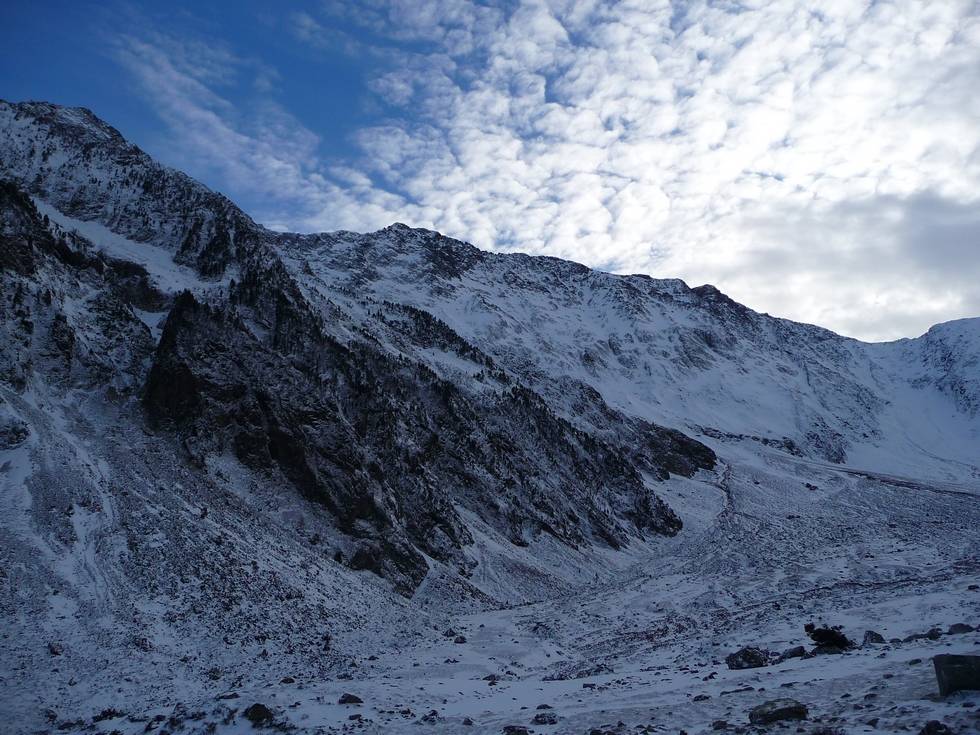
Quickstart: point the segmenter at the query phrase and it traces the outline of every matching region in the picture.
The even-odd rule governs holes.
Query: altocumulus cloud
[[[264,195],[266,203],[254,214],[271,225],[301,230],[374,229],[397,219],[471,241],[481,247],[562,256],[609,270],[681,277],[693,283],[711,282],[753,308],[826,326],[868,340],[919,334],[936,321],[979,314],[975,285],[980,274],[980,218],[975,214],[980,182],[980,16],[975,2],[864,2],[827,0],[758,2],[542,0],[500,4],[435,0],[334,1],[287,18],[295,39],[315,53],[368,53],[381,64],[367,84],[380,111],[376,122],[356,132],[357,150],[343,160],[317,159],[318,138],[267,95],[248,110],[236,109],[220,95],[226,74],[254,63],[147,34],[120,40],[119,51],[187,154],[203,158],[231,187]],[[362,31],[357,41],[344,27]]]

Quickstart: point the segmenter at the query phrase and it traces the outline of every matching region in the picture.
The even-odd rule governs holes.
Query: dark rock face
[[[0,182],[0,323],[0,380],[21,391],[35,375],[61,388],[72,387],[105,391],[116,397],[132,396],[146,377],[145,361],[152,352],[152,340],[146,326],[136,317],[120,290],[118,273],[90,251],[90,243],[75,234],[49,229],[31,199],[17,186],[9,182]],[[28,438],[27,426],[0,416],[0,444],[10,447]]]
[[[942,654],[934,657],[933,661],[940,695],[944,697],[957,691],[970,690],[980,690],[980,656],[974,655],[958,655]]]
[[[805,720],[808,715],[808,708],[803,704],[793,699],[786,698],[768,701],[752,709],[749,715],[749,722],[754,725],[765,725],[784,720]]]
[[[554,413],[538,394],[516,383],[476,392],[439,377],[427,366],[394,356],[370,340],[339,342],[324,319],[314,311],[274,258],[247,260],[243,277],[225,302],[202,304],[185,291],[171,309],[146,385],[145,406],[154,425],[176,431],[193,459],[228,450],[252,469],[278,471],[306,497],[327,507],[342,530],[360,543],[348,564],[390,578],[407,594],[419,584],[429,568],[419,551],[459,568],[470,565],[461,550],[473,540],[453,504],[468,507],[518,545],[526,545],[542,532],[570,545],[596,543],[618,548],[644,533],[674,534],[682,527],[678,518],[642,481],[630,448],[611,446],[578,429]],[[634,422],[633,427],[648,439],[644,468],[656,463],[689,473],[714,462],[712,451],[677,432]],[[410,327],[401,326],[401,336],[426,344],[434,336],[480,366],[490,361],[432,317],[413,310]]]
[[[746,647],[735,653],[728,655],[725,659],[729,669],[735,670],[762,667],[767,665],[769,658],[768,651],[753,647]]]
[[[359,697],[355,695],[347,693],[344,693],[340,698],[338,703],[342,705],[349,704],[362,704],[363,700]]]

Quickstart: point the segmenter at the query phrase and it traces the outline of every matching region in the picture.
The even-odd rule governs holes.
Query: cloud
[[[386,116],[355,134],[357,149],[342,161],[316,162],[316,138],[270,102],[245,122],[214,93],[227,80],[218,61],[195,57],[195,48],[164,50],[171,71],[144,80],[168,91],[160,113],[192,121],[195,143],[238,186],[274,188],[282,176],[276,223],[298,229],[371,226],[386,218],[434,228],[486,248],[562,256],[607,269],[714,283],[752,307],[875,340],[919,333],[930,321],[978,314],[967,273],[974,273],[976,219],[969,214],[980,193],[980,99],[973,90],[980,75],[980,15],[974,2],[957,0],[941,3],[822,0],[726,3],[654,0],[532,0],[484,3],[442,0],[331,0],[319,12],[292,16],[297,37],[315,48],[358,36],[358,49],[384,66],[367,83]],[[142,57],[131,50],[131,68],[148,76]],[[247,163],[221,161],[225,153]]]
[[[980,211],[973,203],[961,203],[928,191],[905,197],[886,195],[838,203],[816,214],[812,209],[787,208],[777,215],[743,223],[744,228],[755,235],[752,246],[728,266],[723,278],[731,284],[732,296],[749,301],[763,299],[773,304],[775,314],[808,313],[816,324],[836,323],[843,333],[869,332],[887,339],[922,334],[933,324],[958,315],[980,315],[980,295],[975,286],[980,280]]]
[[[116,55],[135,77],[144,96],[175,134],[167,160],[201,178],[222,181],[234,198],[242,197],[257,205],[249,213],[273,229],[304,229],[304,217],[330,218],[336,229],[375,229],[390,223],[391,212],[405,208],[405,202],[399,197],[371,185],[369,179],[346,174],[330,179],[316,153],[320,139],[266,94],[279,73],[261,65],[253,86],[258,96],[252,98],[245,112],[220,95],[211,87],[234,84],[243,71],[254,70],[255,63],[224,52],[201,54],[201,44],[186,44],[158,34],[147,34],[147,38],[121,36],[117,43]]]

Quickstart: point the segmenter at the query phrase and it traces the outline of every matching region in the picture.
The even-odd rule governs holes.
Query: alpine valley
[[[874,345],[752,311],[710,286],[606,273],[554,258],[485,252],[434,232],[396,224],[374,233],[289,234],[266,230],[222,196],[148,156],[87,110],[42,103],[0,104],[0,728],[5,732],[232,733],[264,728],[305,733],[744,733],[784,727],[803,733],[915,732],[934,719],[963,734],[980,728],[977,692],[938,697],[931,656],[980,651],[980,454],[980,318],[937,325],[920,338]],[[750,725],[751,708],[783,697],[807,706],[804,720]],[[813,646],[829,627],[855,644]],[[752,668],[730,655],[748,646],[762,656]]]

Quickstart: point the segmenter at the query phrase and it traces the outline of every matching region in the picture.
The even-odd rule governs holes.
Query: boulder
[[[274,713],[266,706],[260,703],[256,703],[245,709],[243,713],[244,717],[252,723],[253,727],[260,727],[266,725],[271,724],[274,718]]]
[[[925,726],[920,731],[919,735],[954,735],[954,733],[949,726],[937,720],[932,720],[927,722]]]
[[[804,625],[805,632],[818,647],[825,648],[833,648],[847,650],[854,647],[854,643],[843,633],[840,626],[835,626],[831,627],[824,625],[818,628],[812,623]]]
[[[947,631],[947,635],[953,635],[970,633],[976,630],[973,626],[963,623],[957,623],[952,625],[951,625]]]
[[[866,630],[864,636],[862,643],[862,647],[871,644],[882,644],[887,643],[881,634],[871,630]]]
[[[768,701],[752,709],[749,715],[749,722],[754,725],[765,725],[784,720],[803,720],[807,718],[808,710],[805,705],[793,699],[784,698]]]
[[[769,652],[755,647],[746,647],[735,653],[728,655],[725,660],[730,670],[736,670],[762,667],[768,664],[769,656]]]
[[[531,724],[536,725],[554,725],[558,723],[559,719],[558,715],[552,711],[544,711],[536,714],[532,719]]]
[[[357,696],[348,693],[344,693],[340,698],[338,703],[342,705],[351,704],[362,704],[363,700]]]
[[[965,690],[980,690],[980,655],[964,655],[940,654],[933,658],[939,692],[944,697],[955,692]]]
[[[801,645],[788,649],[782,653],[780,659],[785,660],[796,658],[802,658],[806,656],[806,650],[804,646]]]

